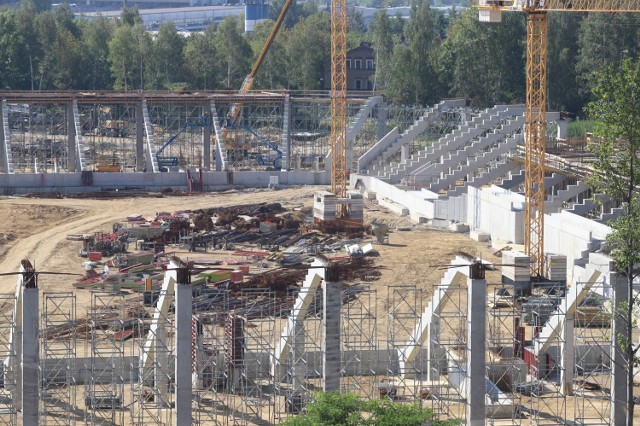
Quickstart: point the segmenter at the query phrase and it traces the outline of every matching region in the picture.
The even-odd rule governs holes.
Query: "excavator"
[[[256,76],[265,58],[267,53],[275,38],[284,20],[286,14],[291,5],[293,0],[286,0],[280,13],[257,59],[250,72],[245,78],[241,87],[238,93],[240,96],[247,95],[252,88]],[[240,126],[240,117],[244,104],[242,99],[231,106],[229,115],[222,130],[222,139],[225,149],[237,151],[246,149],[242,145],[241,139],[238,134],[238,130],[246,130],[246,126]],[[257,137],[261,142],[275,150],[281,158],[282,154],[272,142],[264,143],[264,138],[258,137],[252,129],[250,133]]]

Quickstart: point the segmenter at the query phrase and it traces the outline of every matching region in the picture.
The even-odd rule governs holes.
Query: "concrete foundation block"
[[[481,242],[490,242],[491,238],[490,234],[487,233],[482,231],[477,230],[473,230],[471,231],[470,232],[470,238],[476,241]]]
[[[469,232],[469,227],[467,224],[454,222],[449,225],[449,230],[456,232]]]

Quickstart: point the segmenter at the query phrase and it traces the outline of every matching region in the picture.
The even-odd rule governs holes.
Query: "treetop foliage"
[[[89,21],[75,16],[64,4],[50,11],[50,3],[24,1],[18,8],[0,10],[0,90],[101,89],[139,90],[183,88],[193,90],[238,89],[257,57],[270,31],[273,20],[258,25],[252,34],[244,34],[241,18],[228,16],[220,25],[212,25],[202,33],[180,34],[172,24],[166,22],[153,34],[145,30],[137,9],[124,7],[118,21],[101,18]],[[407,20],[381,9],[368,22],[357,9],[349,9],[348,48],[358,47],[365,40],[375,48],[375,73],[372,79],[374,90],[384,93],[390,101],[401,104],[432,104],[445,97],[466,97],[479,107],[502,103],[525,102],[525,18],[523,14],[505,13],[501,24],[478,23],[476,9],[453,10],[448,14],[432,8],[427,0],[411,0],[411,15]],[[638,27],[639,18],[632,14],[550,14],[549,66],[549,107],[579,113],[591,98],[595,74],[608,64],[619,63],[624,54],[635,59],[640,51],[640,31],[628,31]],[[254,89],[316,90],[323,88],[324,67],[330,54],[330,18],[316,3],[307,2],[302,5],[294,3],[256,78]],[[285,1],[272,2],[271,19],[276,18]],[[438,5],[451,4],[442,0]],[[393,5],[387,1],[380,6]]]

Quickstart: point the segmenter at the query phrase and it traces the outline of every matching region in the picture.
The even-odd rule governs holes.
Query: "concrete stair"
[[[215,149],[216,171],[226,171],[228,168],[228,164],[227,153],[224,148],[224,144],[222,140],[222,133],[219,119],[214,101],[210,101],[210,107],[212,122],[214,129],[216,141],[215,145]]]
[[[75,136],[76,164],[76,171],[86,171],[86,161],[84,151],[84,147],[82,131],[82,125],[79,113],[77,101],[75,98],[72,102],[73,118],[74,122]]]
[[[397,183],[401,181],[403,177],[420,167],[430,163],[437,158],[452,150],[458,149],[469,141],[481,135],[497,125],[509,116],[522,112],[522,107],[517,107],[513,109],[505,106],[498,106],[491,109],[487,109],[471,121],[460,126],[453,132],[445,136],[435,143],[413,155],[408,159],[399,163],[393,163],[385,167],[383,171],[378,173],[378,177],[391,183]]]
[[[615,207],[617,208],[612,208],[610,212],[608,213],[602,214],[600,218],[596,220],[597,222],[605,224],[609,221],[617,218],[621,215],[624,214],[625,211],[623,207]]]
[[[577,197],[581,194],[591,189],[586,183],[579,181],[577,183],[572,185],[568,185],[567,188],[559,191],[549,199],[545,203],[545,213],[549,214],[558,212],[563,209],[564,204],[568,202],[572,199]]]
[[[464,183],[463,185],[457,186],[447,192],[446,197],[456,197],[465,193],[468,187],[472,186],[477,188],[489,184],[498,179],[515,170],[519,170],[521,166],[520,163],[507,158],[506,161],[495,162],[491,163],[478,175],[473,177]]]
[[[499,184],[497,186],[506,190],[510,190],[524,183],[525,179],[525,170],[521,169],[519,172],[513,173],[507,178],[503,179],[503,181]]]
[[[367,119],[371,114],[374,107],[383,102],[383,96],[374,96],[367,99],[366,103],[361,107],[356,116],[349,127],[348,125],[346,139],[348,143],[352,142],[360,131],[361,131],[363,126]]]
[[[9,174],[13,174],[14,172],[11,149],[11,134],[9,120],[9,115],[7,102],[3,98],[1,107],[2,113],[2,120],[3,140],[2,138],[3,143],[0,147],[2,150],[0,153],[2,156],[0,163],[0,166],[3,172]]]
[[[387,160],[396,153],[404,146],[408,144],[428,128],[428,126],[437,121],[443,113],[453,108],[460,108],[465,106],[465,100],[461,99],[454,99],[452,100],[444,100],[429,109],[404,132],[400,135],[397,127],[390,132],[365,154],[359,161],[359,170],[375,176],[385,169]],[[372,152],[376,157],[370,161]]]
[[[424,184],[426,188],[434,192],[449,185],[445,182],[450,182],[449,176],[460,177],[460,170],[472,171],[479,166],[484,166],[501,155],[516,147],[518,143],[522,140],[522,136],[510,137],[524,125],[525,116],[517,116],[516,118],[508,120],[504,125],[481,137],[470,141],[459,149],[441,158],[441,162],[428,164],[415,170],[411,175],[418,186]],[[493,151],[496,155],[486,155]]]
[[[144,126],[146,137],[145,141],[146,143],[146,164],[147,172],[157,173],[160,171],[158,165],[156,155],[155,147],[154,134],[152,125],[149,114],[146,100],[142,100],[142,109],[144,122]]]
[[[520,133],[510,137],[502,143],[478,156],[472,161],[460,166],[447,175],[428,186],[428,189],[433,192],[437,192],[443,189],[448,189],[451,185],[455,185],[456,181],[471,174],[479,167],[485,166],[498,159],[499,157],[504,156],[523,142],[523,137]]]

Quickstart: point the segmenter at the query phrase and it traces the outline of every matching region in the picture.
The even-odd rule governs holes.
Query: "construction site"
[[[498,22],[502,12],[525,11],[528,23],[526,103],[475,109],[465,99],[450,99],[422,108],[392,105],[382,96],[353,97],[346,90],[346,1],[332,4],[332,89],[330,94],[251,91],[252,81],[291,1],[287,2],[261,55],[239,92],[0,92],[0,187],[3,193],[0,210],[9,219],[0,224],[0,358],[0,423],[9,425],[72,424],[101,425],[275,425],[304,412],[316,391],[350,392],[365,400],[387,398],[397,404],[415,403],[432,410],[436,418],[471,425],[628,425],[640,415],[627,419],[628,391],[640,396],[638,385],[627,386],[629,367],[623,359],[620,341],[640,342],[640,331],[629,332],[616,310],[628,304],[627,278],[614,268],[605,240],[612,230],[606,223],[624,213],[623,206],[587,185],[594,158],[566,141],[567,121],[546,107],[546,50],[547,12],[639,12],[640,2],[563,1],[481,1],[480,20]]]

